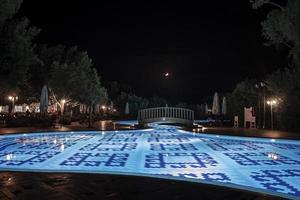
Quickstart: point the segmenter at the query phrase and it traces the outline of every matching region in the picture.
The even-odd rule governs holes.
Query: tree
[[[251,79],[245,79],[245,80],[237,84],[233,92],[232,93],[227,95],[226,99],[228,100],[227,107],[228,117],[229,115],[232,119],[235,115],[238,115],[241,120],[243,120],[243,117],[244,107],[253,107],[258,104],[257,103],[258,95],[256,90],[255,89],[255,85],[256,81]]]
[[[167,101],[165,99],[158,96],[153,96],[148,99],[149,101],[149,105],[147,106],[152,107],[164,107],[167,103]]]
[[[149,101],[147,99],[140,97],[137,96],[133,94],[134,95],[128,95],[128,99],[130,114],[132,117],[136,117],[139,110],[147,108],[149,104]]]
[[[109,88],[108,93],[110,97],[111,98],[115,101],[117,99],[121,92],[121,86],[118,82],[114,81],[112,82],[110,82],[108,88],[108,90]]]
[[[92,60],[88,56],[87,52],[83,52],[79,51],[77,47],[72,47],[65,50],[61,59],[59,62],[55,61],[51,67],[51,74],[49,82],[49,85],[55,96],[58,105],[62,106],[59,100],[62,99],[67,99],[68,102],[76,105],[79,103],[87,105],[89,108],[89,126],[91,126],[92,120],[92,114],[94,106],[97,104],[106,102],[108,98],[106,89],[101,86],[100,79],[96,70],[93,66]]]
[[[85,71],[79,74],[78,80],[82,80],[81,83],[83,84],[81,84],[76,87],[77,91],[73,94],[77,94],[72,98],[74,99],[81,103],[85,104],[89,106],[89,126],[90,128],[93,120],[92,117],[92,113],[94,108],[96,104],[104,104],[106,103],[108,99],[107,92],[105,88],[101,86],[100,79],[95,69],[94,68],[90,68]]]
[[[224,95],[222,101],[222,105],[221,112],[224,117],[227,113],[227,105],[226,98]]]
[[[55,95],[56,100],[57,98],[58,104],[60,99],[70,99],[77,95],[78,91],[77,87],[81,87],[85,85],[87,80],[83,79],[89,77],[82,77],[87,75],[86,73],[92,65],[92,61],[88,56],[86,52],[80,52],[76,46],[69,48],[63,48],[61,56],[58,60],[48,61],[50,62],[44,62],[50,65],[50,69],[49,84],[51,90]],[[49,59],[52,60],[55,56]],[[45,66],[48,68],[49,66]],[[83,73],[82,75],[79,73]]]
[[[181,108],[188,108],[188,104],[184,102],[178,102],[176,105],[176,107]]]
[[[40,89],[41,89],[43,85],[48,85],[49,82],[51,78],[51,74],[53,66],[58,63],[66,63],[68,62],[63,59],[63,57],[65,53],[66,47],[62,45],[53,46],[49,46],[45,44],[41,44],[43,45],[38,45],[35,50],[36,53],[38,57],[41,62],[31,66],[28,72],[32,75],[31,76],[29,81],[32,86],[34,91],[38,94],[40,93]]]
[[[8,20],[12,18],[18,11],[23,1],[24,0],[0,0],[0,27],[2,27],[3,23]]]
[[[294,131],[299,131],[300,115],[300,70],[298,69],[289,69],[287,68],[283,70],[278,70],[268,76],[266,80],[267,85],[269,90],[272,94],[279,102],[276,107],[279,118],[280,128],[285,130]]]
[[[32,42],[39,33],[41,31],[35,27],[30,26],[30,22],[27,18],[15,19],[11,19],[12,17],[18,9],[21,1],[4,1],[4,5],[0,6],[1,10],[7,8],[8,10],[6,14],[1,13],[0,30],[0,81],[0,87],[4,90],[3,93],[12,92],[17,93],[21,90],[28,89],[29,85],[28,80],[30,76],[29,67],[39,62],[39,60],[34,52],[35,44]]]
[[[260,8],[264,5],[270,5],[274,7],[268,14],[265,20],[261,23],[262,27],[262,35],[267,41],[266,45],[276,45],[274,46],[283,45],[289,49],[289,55],[294,65],[300,67],[300,0],[288,0],[286,4],[284,5],[279,4],[274,1],[270,0],[251,0],[252,5],[254,9]]]

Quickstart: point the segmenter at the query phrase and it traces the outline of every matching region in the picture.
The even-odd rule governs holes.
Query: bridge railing
[[[156,107],[158,108],[153,108],[143,109],[139,111],[138,116],[138,121],[141,123],[153,120],[153,121],[161,119],[165,120],[172,119],[170,120],[174,119],[176,122],[176,119],[178,119],[188,123],[189,122],[193,122],[194,118],[194,111],[193,111],[189,109],[173,107]]]

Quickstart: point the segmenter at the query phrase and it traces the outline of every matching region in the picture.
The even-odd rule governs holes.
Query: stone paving
[[[102,199],[113,200],[151,200],[170,199],[175,200],[180,199],[197,200],[201,199],[230,200],[240,199],[247,200],[275,200],[280,198],[270,196],[262,194],[254,193],[215,186],[177,181],[139,177],[110,175],[90,174],[76,174],[20,173],[2,172],[0,175],[0,200],[20,200],[35,199],[52,200],[56,199],[69,200],[98,200]]]

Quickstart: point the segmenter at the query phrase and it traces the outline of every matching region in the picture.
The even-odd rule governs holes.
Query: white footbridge
[[[189,126],[193,125],[194,119],[194,111],[189,109],[184,108],[172,107],[158,107],[156,108],[151,108],[143,109],[138,112],[138,121],[139,125],[145,125],[149,123],[159,122],[172,123],[178,123],[183,124]]]

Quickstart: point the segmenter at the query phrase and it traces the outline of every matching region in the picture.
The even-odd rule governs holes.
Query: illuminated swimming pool
[[[152,129],[128,131],[109,131],[101,132],[97,131],[40,133],[0,136],[0,171],[7,171],[67,172],[126,174],[184,180],[225,186],[267,193],[295,199],[300,198],[300,141],[265,139],[224,136],[201,134],[195,134],[177,129],[169,126],[157,126]]]

